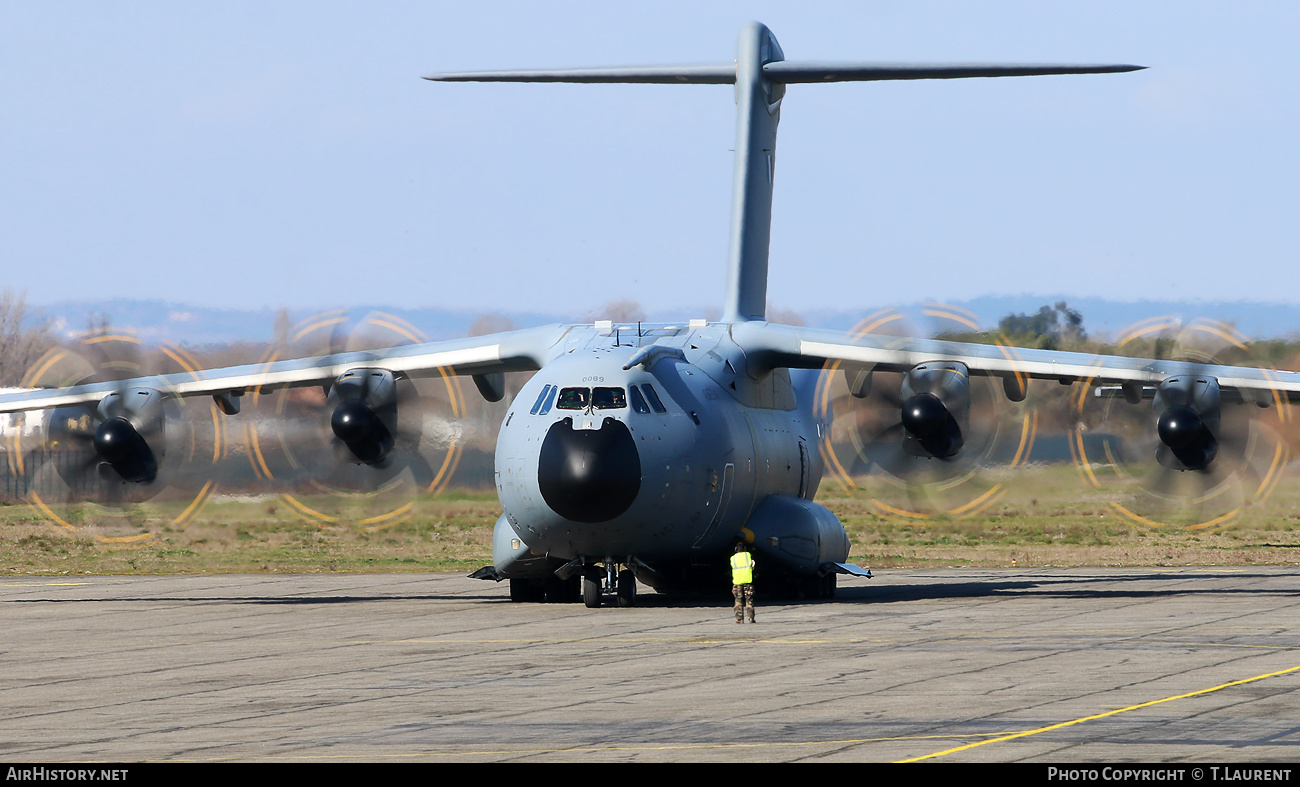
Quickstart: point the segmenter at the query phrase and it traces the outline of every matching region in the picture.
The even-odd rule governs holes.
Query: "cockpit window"
[[[628,407],[624,389],[619,387],[598,387],[593,390],[592,401],[594,409],[620,409]]]
[[[538,414],[547,396],[553,392],[554,386],[547,384],[539,394],[535,403],[530,410],[530,414],[534,415]]]
[[[557,409],[572,410],[585,410],[588,405],[590,394],[589,388],[573,388],[564,388],[560,391],[557,404]]]
[[[549,386],[550,390],[542,404],[539,414],[546,415],[551,409],[553,403],[559,390],[557,386]]]
[[[629,393],[632,406],[635,412],[642,414],[646,414],[650,413],[650,409],[645,400],[638,387],[634,385],[629,388]]]
[[[560,389],[556,406],[560,409],[568,410],[607,409],[621,409],[627,407],[627,399],[625,390],[620,387],[598,387],[594,389],[573,387]],[[541,406],[543,414],[551,408],[549,398],[546,403]]]
[[[666,409],[655,390],[651,385],[647,383],[641,386],[647,400],[656,413],[665,413]]]

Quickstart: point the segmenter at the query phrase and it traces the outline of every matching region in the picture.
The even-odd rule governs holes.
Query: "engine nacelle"
[[[969,372],[964,364],[953,362],[934,362],[916,366],[905,375],[900,392],[902,402],[903,448],[913,456],[947,459],[956,456],[964,443],[964,432],[969,421],[970,401]]]
[[[57,408],[51,412],[46,428],[49,441],[80,449],[91,448],[98,459],[97,468],[101,478],[139,484],[150,484],[157,479],[161,460],[165,455],[166,397],[157,390],[146,388],[131,388],[113,392],[100,401],[93,411],[88,406]],[[80,465],[65,462],[58,465],[60,476],[72,487],[78,487],[82,479],[75,475],[83,471]]]
[[[1158,413],[1157,430],[1161,443],[1156,452],[1157,461],[1164,467],[1180,470],[1204,470],[1217,456],[1220,419],[1220,393],[1217,378],[1192,375],[1179,375],[1165,380],[1158,385],[1154,399],[1154,409]]]
[[[331,387],[326,403],[331,406],[331,428],[335,436],[336,453],[348,462],[386,467],[397,436],[397,382],[392,372],[383,369],[366,368],[351,370],[340,375]]]

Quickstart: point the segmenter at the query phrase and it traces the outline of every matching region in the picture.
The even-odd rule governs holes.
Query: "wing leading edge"
[[[381,368],[403,377],[417,378],[442,373],[477,376],[540,369],[553,346],[568,332],[569,326],[553,325],[465,339],[404,346],[377,351],[363,351],[139,378],[17,393],[0,396],[0,413],[25,411],[94,403],[122,388],[151,388],[175,397],[240,394],[249,390],[327,384],[349,370],[364,368]]]
[[[732,337],[745,352],[751,369],[794,368],[818,368],[837,361],[884,371],[904,372],[921,364],[939,361],[962,363],[972,372],[1001,377],[1052,379],[1063,382],[1088,381],[1095,383],[1157,385],[1170,377],[1187,374],[1216,377],[1220,387],[1241,391],[1245,397],[1265,403],[1274,395],[1292,402],[1300,401],[1300,373],[1256,368],[1125,357],[934,340],[909,339],[873,334],[850,337],[836,331],[754,322],[735,324]],[[1259,397],[1249,397],[1250,392],[1259,392]]]

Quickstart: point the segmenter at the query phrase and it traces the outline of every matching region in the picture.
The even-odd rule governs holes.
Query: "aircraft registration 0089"
[[[1227,766],[1205,766],[1193,768],[1119,768],[1115,767],[1093,768],[1063,768],[1049,765],[1046,779],[1055,781],[1206,781],[1241,781],[1290,781],[1291,769],[1268,769]]]
[[[1077,399],[1122,396],[1129,404],[1154,403],[1148,429],[1160,437],[1154,459],[1171,471],[1207,471],[1223,453],[1220,403],[1283,409],[1300,399],[1300,372],[893,336],[864,330],[851,334],[769,322],[766,316],[777,128],[787,87],[810,83],[1122,73],[1143,67],[1123,64],[1009,64],[788,61],[771,30],[755,21],[741,29],[735,59],[715,64],[441,73],[425,77],[435,82],[574,82],[731,86],[737,113],[730,235],[722,319],[675,323],[555,325],[378,350],[266,361],[260,364],[125,378],[74,377],[34,390],[0,395],[0,413],[46,410],[46,439],[74,447],[87,460],[59,471],[69,487],[92,474],[124,496],[146,499],[166,484],[179,444],[170,413],[184,397],[213,397],[213,422],[239,414],[241,398],[289,388],[323,388],[335,463],[373,473],[376,487],[413,437],[399,419],[416,378],[471,377],[483,398],[494,403],[506,397],[505,373],[534,372],[510,402],[497,437],[494,472],[501,512],[493,531],[493,562],[470,576],[509,584],[513,602],[579,601],[596,608],[611,594],[620,606],[633,605],[638,582],[663,592],[724,590],[729,585],[728,556],[742,542],[756,555],[766,593],[830,599],[839,576],[871,577],[870,571],[848,562],[849,536],[836,514],[814,500],[826,468],[840,465],[828,452],[832,415],[819,401],[818,384],[826,372],[842,372],[850,395],[863,400],[875,389],[899,420],[892,447],[909,466],[960,466],[972,453],[972,430],[983,418],[972,404],[972,375],[1015,402],[1024,401],[1031,381],[1051,381],[1078,389]],[[1210,778],[1236,780],[1290,772],[1222,770]],[[1279,450],[1265,480],[1285,463]]]

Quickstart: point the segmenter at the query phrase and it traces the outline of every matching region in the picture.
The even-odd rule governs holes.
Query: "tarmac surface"
[[[843,581],[835,602],[765,603],[760,592],[757,625],[735,625],[728,600],[676,600],[645,593],[636,608],[510,603],[507,587],[456,575],[312,575],[6,578],[0,581],[2,644],[0,751],[6,761],[57,762],[179,760],[482,762],[486,761],[854,761],[1227,762],[1300,760],[1300,571],[1291,567],[881,571],[874,580]]]

